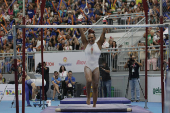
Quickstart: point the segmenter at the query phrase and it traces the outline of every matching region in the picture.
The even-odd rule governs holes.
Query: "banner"
[[[148,77],[148,102],[161,102],[161,77]]]
[[[15,94],[15,84],[8,84],[6,90],[5,88],[5,92],[3,93],[5,93],[3,99],[1,100],[14,100]],[[22,100],[22,84],[19,84],[18,87],[18,94],[19,100]]]
[[[63,64],[68,72],[70,70],[73,72],[84,72],[84,67],[86,62],[85,57],[85,53],[83,52],[65,52],[63,53],[46,53],[42,54],[44,55],[44,62],[46,62],[46,66],[49,67],[49,71],[50,73],[54,73],[54,71],[59,71],[60,68]],[[41,55],[40,53],[36,53],[35,56],[35,69],[40,61],[41,63]]]
[[[2,96],[3,97],[5,89],[7,85],[8,84],[0,84],[0,100]]]

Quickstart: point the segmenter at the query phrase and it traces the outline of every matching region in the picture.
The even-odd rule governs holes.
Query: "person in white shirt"
[[[64,91],[66,87],[65,78],[66,78],[68,74],[64,65],[62,65],[59,70],[59,76],[61,80],[61,86],[63,90],[64,88]]]
[[[109,44],[106,40],[106,36],[104,39],[104,42],[102,46],[103,49],[108,48],[109,48]]]
[[[65,50],[63,51],[67,51],[72,50],[72,45],[71,47],[68,40],[67,42],[63,49]]]
[[[41,37],[39,35],[37,42],[36,48],[39,48],[37,47],[41,46]],[[45,41],[43,39],[43,46],[45,46]]]

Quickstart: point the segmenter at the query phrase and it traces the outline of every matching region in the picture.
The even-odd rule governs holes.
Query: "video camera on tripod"
[[[42,63],[39,62],[37,68],[36,69],[36,73],[41,73]]]

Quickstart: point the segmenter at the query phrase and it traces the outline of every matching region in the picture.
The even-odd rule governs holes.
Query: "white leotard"
[[[101,51],[98,46],[97,43],[92,44],[94,45],[88,44],[85,50],[86,62],[86,66],[90,68],[92,72],[97,68],[95,67],[99,67],[99,63],[98,62],[101,52]],[[91,52],[91,48],[93,48],[93,53]]]

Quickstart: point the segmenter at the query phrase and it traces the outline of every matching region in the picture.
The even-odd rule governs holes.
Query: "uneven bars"
[[[168,24],[154,24],[150,25],[152,24],[146,24],[148,25],[144,24],[143,24],[141,25],[16,25],[16,28],[120,28],[124,27],[122,28],[129,27],[135,27],[140,28],[138,27],[142,28],[141,27],[145,28],[146,27],[167,27],[170,25]]]

